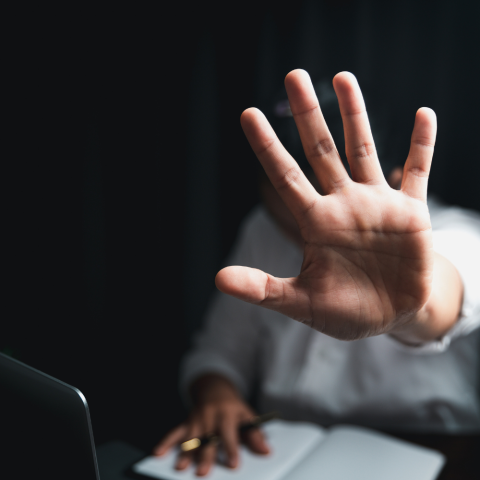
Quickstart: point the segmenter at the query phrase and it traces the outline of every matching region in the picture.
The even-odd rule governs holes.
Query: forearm
[[[442,255],[435,253],[432,290],[429,299],[422,309],[403,325],[389,334],[404,344],[416,345],[439,339],[451,329],[458,319],[461,311],[463,298],[463,284],[460,276],[454,265]]]

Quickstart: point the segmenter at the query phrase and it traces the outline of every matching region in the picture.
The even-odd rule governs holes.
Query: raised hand
[[[287,74],[285,84],[291,107],[307,158],[321,186],[322,195],[318,193],[280,142],[263,114],[253,107],[242,114],[241,123],[248,140],[273,185],[294,217],[304,242],[304,258],[299,277],[280,279],[259,270],[237,266],[226,267],[217,274],[216,283],[220,290],[237,298],[280,312],[332,337],[351,340],[390,332],[414,343],[436,338],[448,328],[458,311],[458,305],[453,306],[447,320],[438,299],[433,297],[434,263],[439,262],[438,272],[454,275],[458,284],[458,274],[447,260],[434,256],[429,212],[426,203],[427,184],[436,136],[436,117],[432,110],[422,107],[417,113],[400,191],[390,188],[383,175],[376,152],[362,95],[355,77],[347,72],[339,73],[333,81],[343,119],[347,157],[352,175],[351,179],[343,165],[324,119],[309,76],[305,71],[297,70]]]
[[[239,444],[241,439],[252,452],[259,454],[269,454],[269,448],[261,430],[256,428],[247,431],[239,438],[238,429],[241,424],[251,421],[255,415],[248,405],[244,402],[232,384],[222,376],[214,374],[207,374],[197,379],[192,386],[192,396],[195,405],[187,420],[169,432],[158,444],[154,449],[154,455],[161,456],[180,443],[193,438],[213,433],[219,434],[225,453],[227,464],[230,468],[236,468],[239,463]],[[177,459],[176,470],[184,470],[192,464],[196,464],[196,475],[203,476],[209,473],[215,462],[217,455],[217,446],[212,444],[192,452],[180,453]]]

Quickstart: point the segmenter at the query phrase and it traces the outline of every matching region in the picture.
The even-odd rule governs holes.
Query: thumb
[[[297,278],[280,279],[257,269],[239,266],[231,266],[223,269],[217,274],[215,281],[217,288],[222,292],[244,301],[273,310],[310,325],[311,319],[310,299],[305,289],[301,288]]]

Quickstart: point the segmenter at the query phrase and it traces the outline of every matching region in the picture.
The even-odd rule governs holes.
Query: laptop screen
[[[12,479],[43,478],[51,480],[64,479],[99,480],[88,408],[84,397],[77,389],[0,353],[0,424],[1,428],[0,477]]]

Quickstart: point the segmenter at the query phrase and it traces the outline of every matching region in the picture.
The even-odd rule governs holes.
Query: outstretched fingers
[[[411,142],[410,151],[404,168],[404,172],[401,189],[405,193],[412,197],[419,199],[425,202],[426,200],[428,181],[436,136],[436,116],[432,109],[424,107],[417,111]]]
[[[341,72],[334,77],[333,83],[337,96],[344,126],[346,153],[353,179],[357,182],[371,184],[377,184],[385,181],[378,158],[369,122],[364,100],[358,83],[354,75],[348,72]]]
[[[350,179],[341,159],[320,108],[316,94],[309,75],[305,70],[294,70],[285,77],[285,85],[289,99],[291,110],[295,120],[306,156],[322,188],[322,192],[329,193],[334,190],[343,187]]]
[[[312,316],[310,306],[310,299],[308,293],[300,287],[296,278],[288,278],[284,279],[275,277],[255,268],[236,266],[232,266],[222,269],[217,275],[215,281],[217,288],[224,293],[244,301],[271,309],[304,323],[311,324]]]
[[[298,222],[311,208],[318,201],[319,196],[298,165],[282,145],[263,113],[256,108],[249,108],[242,113],[241,124],[247,139],[273,185]]]

